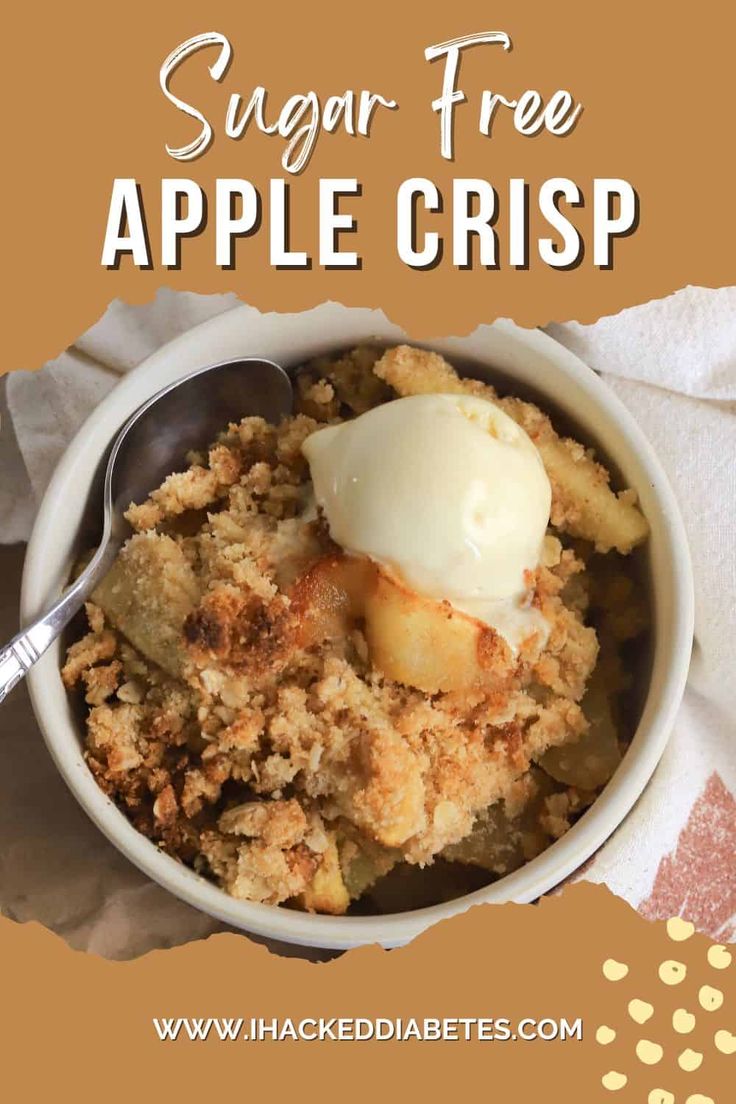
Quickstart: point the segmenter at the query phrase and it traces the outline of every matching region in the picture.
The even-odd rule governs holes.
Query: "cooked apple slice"
[[[184,657],[182,626],[199,599],[199,588],[195,575],[180,546],[172,537],[151,531],[134,535],[124,546],[110,571],[94,591],[93,599],[103,610],[109,621],[139,651],[174,677],[180,675]]]
[[[401,850],[384,847],[356,830],[355,826],[348,821],[342,820],[338,824],[337,835],[341,869],[345,886],[352,900],[358,899],[372,886],[401,860]]]
[[[460,841],[445,848],[440,855],[447,860],[477,866],[499,876],[515,870],[544,849],[548,843],[548,838],[540,826],[538,819],[546,798],[556,790],[552,777],[534,766],[529,773],[534,783],[534,792],[520,813],[510,817],[504,802],[500,801],[482,811],[477,817],[471,832]]]
[[[367,558],[334,554],[322,558],[300,577],[291,593],[292,607],[300,623],[302,643],[306,645],[343,634],[358,622],[363,621],[371,663],[388,678],[430,693],[463,690],[479,685],[493,689],[502,687],[513,671],[513,658],[506,642],[488,625],[455,609],[447,602],[439,602],[423,597]]]
[[[380,568],[374,586],[367,596],[365,611],[365,630],[372,663],[389,678],[429,693],[464,690],[479,685],[495,688],[503,685],[513,670],[513,660],[506,642],[489,626],[455,609],[447,602],[436,602],[422,597]]]
[[[322,856],[321,861],[310,884],[298,898],[299,906],[309,912],[336,915],[344,915],[349,905],[350,897],[344,882],[340,864],[337,845],[334,835],[330,833],[328,845]]]
[[[366,593],[375,585],[376,568],[368,558],[335,553],[321,558],[299,577],[290,593],[292,608],[300,626],[300,641],[305,646],[345,634],[364,614]]]
[[[621,754],[616,727],[612,715],[609,695],[603,686],[592,684],[586,693],[582,703],[582,708],[589,723],[589,728],[577,741],[548,749],[539,760],[540,766],[556,781],[587,791],[597,790],[608,782],[621,762]]]

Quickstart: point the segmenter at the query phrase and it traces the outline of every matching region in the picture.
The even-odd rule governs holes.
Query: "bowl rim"
[[[58,668],[47,654],[27,676],[33,709],[50,753],[60,773],[85,812],[109,840],[147,876],[189,904],[238,929],[291,944],[335,950],[376,943],[388,947],[405,944],[429,926],[482,903],[531,902],[562,883],[589,858],[624,820],[649,780],[663,752],[682,697],[689,666],[694,620],[694,590],[689,550],[677,502],[654,451],[628,409],[583,361],[542,331],[524,329],[505,319],[493,323],[527,350],[547,359],[597,406],[604,408],[642,469],[658,507],[657,522],[672,569],[672,590],[676,598],[670,637],[655,644],[665,648],[667,662],[657,710],[644,730],[639,726],[620,768],[589,810],[568,833],[520,869],[479,890],[448,902],[408,912],[365,917],[336,917],[303,913],[282,907],[237,900],[163,852],[137,830],[99,788],[76,747],[75,756],[62,731],[55,705],[47,693],[50,677],[60,683]],[[254,312],[244,304],[199,324],[164,345],[125,376],[90,414],[66,449],[43,496],[28,544],[21,591],[21,617],[26,623],[49,597],[48,572],[44,572],[45,550],[53,540],[54,502],[74,461],[94,428],[122,400],[121,387],[128,393],[155,362],[214,332],[229,318],[229,324]],[[362,308],[342,308],[349,313],[365,313]],[[463,339],[453,339],[461,353]],[[153,382],[151,394],[161,385]],[[480,326],[474,334],[490,327]]]

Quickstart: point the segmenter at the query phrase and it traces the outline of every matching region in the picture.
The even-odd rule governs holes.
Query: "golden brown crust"
[[[183,626],[184,638],[191,657],[199,667],[216,665],[230,674],[248,674],[255,678],[281,670],[293,650],[295,635],[294,621],[287,600],[279,593],[266,602],[251,590],[221,583],[207,593],[197,608],[186,619]]]
[[[86,687],[85,700],[87,704],[94,706],[104,703],[117,690],[123,665],[117,660],[113,660],[110,664],[89,667],[82,672],[82,678]]]

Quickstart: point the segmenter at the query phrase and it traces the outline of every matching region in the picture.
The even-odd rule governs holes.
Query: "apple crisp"
[[[191,454],[187,470],[170,475],[147,501],[131,505],[126,515],[134,532],[86,608],[89,630],[69,647],[61,677],[85,699],[87,762],[100,786],[150,840],[238,898],[328,913],[401,910],[464,892],[519,867],[565,833],[605,786],[621,759],[627,740],[625,649],[647,629],[646,609],[629,553],[646,539],[648,529],[632,491],[613,492],[607,472],[582,445],[561,436],[538,407],[458,375],[439,355],[403,345],[386,351],[365,348],[305,365],[295,376],[296,412],[276,427],[252,416],[229,426],[206,454]],[[436,392],[472,394],[496,403],[527,432],[541,454],[552,488],[551,518],[539,568],[526,579],[529,600],[549,627],[514,652],[494,629],[444,603],[420,597],[385,569],[364,557],[348,556],[333,542],[314,500],[302,444],[311,433],[398,397]]]

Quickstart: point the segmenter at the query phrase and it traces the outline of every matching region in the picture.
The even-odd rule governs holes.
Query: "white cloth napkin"
[[[692,550],[696,583],[696,646],[687,692],[671,741],[654,778],[632,813],[586,868],[582,877],[605,884],[651,918],[685,912],[701,930],[724,941],[736,937],[736,744],[734,726],[736,651],[732,614],[736,590],[736,463],[736,288],[717,290],[687,288],[665,299],[630,309],[586,327],[575,323],[552,324],[547,331],[601,373],[641,424],[667,471],[680,502]],[[27,539],[35,507],[67,442],[117,378],[165,342],[203,320],[239,304],[235,296],[203,296],[161,291],[150,305],[133,308],[117,302],[70,350],[37,372],[13,372],[6,380],[5,410],[0,404],[0,532],[3,542]],[[118,957],[130,957],[159,944],[200,937],[218,926],[167,895],[119,859],[100,837],[98,864],[93,829],[84,824],[84,848],[65,851],[68,842],[61,833],[58,850],[48,843],[35,891],[24,877],[22,895],[15,890],[12,863],[1,873],[0,908],[23,919],[37,917],[60,930],[75,945]],[[51,772],[43,772],[46,786],[59,785]],[[54,909],[54,885],[64,905]]]
[[[603,882],[651,918],[663,918],[684,912],[701,930],[720,940],[736,939],[736,643],[734,608],[736,595],[736,288],[717,289],[687,288],[667,298],[630,309],[586,327],[575,323],[549,326],[548,332],[600,372],[637,419],[659,456],[679,501],[692,554],[696,597],[695,645],[686,695],[669,744],[652,781],[630,816],[600,851],[583,876],[592,881]]]

